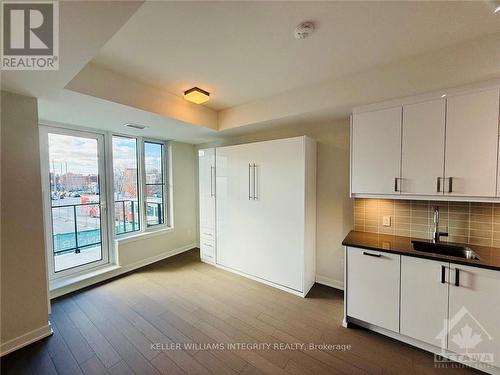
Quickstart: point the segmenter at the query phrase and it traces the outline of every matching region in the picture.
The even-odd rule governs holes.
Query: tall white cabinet
[[[223,147],[215,149],[215,221],[216,265],[300,295],[305,295],[315,282],[316,180],[316,141],[304,136],[291,138]],[[202,192],[210,190],[201,184],[209,184],[209,178],[200,179],[200,201]],[[200,211],[200,239],[203,244],[201,225],[203,215]],[[200,209],[204,209],[205,205],[200,202]],[[200,170],[203,164],[200,160]]]
[[[198,151],[199,173],[199,220],[200,242],[200,256],[203,261],[210,263],[215,263],[216,238],[215,237],[215,198],[216,194],[215,177],[215,148],[203,149]]]

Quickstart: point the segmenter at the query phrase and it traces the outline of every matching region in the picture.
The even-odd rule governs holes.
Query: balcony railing
[[[101,236],[100,211],[100,204],[95,202],[71,204],[64,204],[52,206],[53,236],[53,249],[54,255],[60,255],[66,253],[80,253],[82,250],[95,247],[100,245],[102,241]]]
[[[122,234],[136,231],[140,229],[139,216],[139,206],[137,200],[115,200],[115,234]]]

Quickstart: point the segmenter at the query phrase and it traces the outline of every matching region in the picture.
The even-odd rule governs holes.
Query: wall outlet
[[[387,216],[383,216],[383,226],[390,227],[391,225],[391,216],[389,215],[385,215]]]

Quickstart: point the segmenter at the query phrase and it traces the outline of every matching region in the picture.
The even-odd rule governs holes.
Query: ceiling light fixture
[[[446,94],[442,94],[441,97],[441,98],[445,98],[447,95]]]
[[[304,39],[308,37],[314,31],[315,27],[314,23],[312,22],[306,21],[308,22],[303,22],[297,26],[294,30],[294,35],[296,39]]]
[[[135,129],[142,130],[146,128],[147,128],[147,126],[131,123],[127,123],[123,125],[126,127],[133,128]]]
[[[196,104],[202,104],[208,101],[209,99],[210,93],[204,90],[197,87],[194,87],[184,92],[184,99]]]
[[[498,13],[500,10],[500,5],[496,6],[496,7],[494,11],[494,13]]]

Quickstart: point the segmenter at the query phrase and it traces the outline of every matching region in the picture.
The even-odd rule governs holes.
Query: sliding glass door
[[[108,263],[107,219],[104,152],[104,140],[102,134],[42,126],[41,131],[42,164],[44,191],[45,195],[46,237],[48,253],[48,266],[51,279],[66,276]]]

